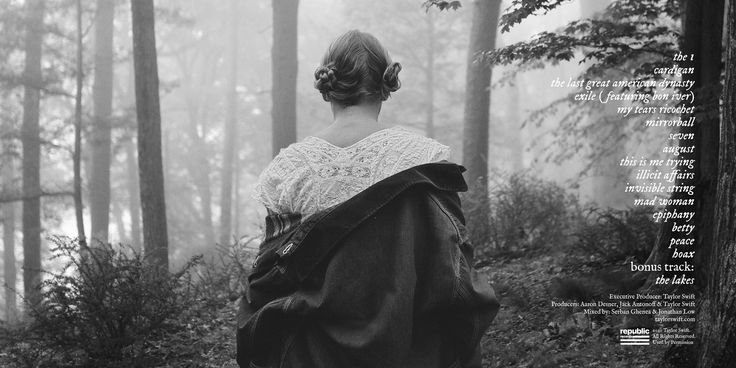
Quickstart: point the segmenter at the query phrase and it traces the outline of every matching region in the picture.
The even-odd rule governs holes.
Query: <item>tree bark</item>
[[[475,61],[478,53],[495,48],[496,36],[500,11],[501,0],[478,0],[469,5],[473,11],[468,57],[466,83],[464,116],[463,164],[467,169],[467,176],[469,187],[468,195],[475,204],[473,212],[468,218],[468,228],[473,242],[478,245],[486,243],[489,223],[488,192],[489,117],[490,99],[491,68],[488,64]]]
[[[161,123],[155,30],[154,8],[152,0],[136,0],[131,2],[133,37],[133,51],[135,75],[136,107],[138,126],[138,156],[140,191],[140,201],[142,206],[143,246],[144,252],[164,270],[168,270],[168,243],[161,141]]]
[[[697,335],[698,339],[698,368],[721,368],[732,367],[736,359],[736,299],[736,290],[733,286],[736,282],[736,226],[736,1],[730,0],[728,4],[726,43],[725,81],[723,95],[723,118],[720,122],[720,135],[715,203],[714,228],[712,234],[713,247],[706,262],[699,267],[706,268],[705,287],[697,319],[698,323]]]
[[[220,225],[220,244],[230,244],[232,241],[232,196],[234,160],[236,147],[235,142],[237,135],[237,89],[238,36],[238,0],[230,0],[230,47],[228,78],[226,93],[226,102],[227,108],[225,126],[225,143],[223,147],[223,162],[221,174]],[[278,27],[275,23],[273,27]]]
[[[40,288],[41,276],[41,239],[40,198],[41,194],[40,179],[40,128],[39,123],[40,91],[42,87],[42,77],[41,64],[45,5],[43,0],[27,0],[26,5],[26,31],[24,43],[25,51],[23,118],[22,131],[23,159],[22,165],[23,195],[23,214],[22,218],[24,261],[24,295],[31,309],[41,302]]]
[[[102,242],[108,242],[110,202],[111,129],[110,124],[110,117],[112,112],[113,82],[114,71],[113,66],[113,44],[114,0],[99,0],[97,4],[95,23],[95,65],[93,91],[93,123],[91,133],[91,147],[92,165],[89,185],[91,228],[91,237]]]
[[[297,48],[297,29],[299,0],[272,0],[273,12],[272,78],[272,153],[275,157],[281,149],[296,141],[296,80],[298,67]]]
[[[83,67],[83,44],[82,13],[82,5],[81,0],[77,0],[76,4],[77,10],[77,50],[75,108],[75,122],[74,129],[75,133],[73,159],[74,183],[74,192],[75,214],[77,226],[77,233],[79,244],[86,244],[83,213],[82,189],[81,168],[81,152],[82,110]]]
[[[694,159],[695,178],[690,180],[677,180],[675,185],[695,185],[695,194],[689,198],[695,198],[694,219],[695,257],[693,261],[696,270],[686,276],[695,278],[695,285],[681,287],[682,291],[695,292],[697,300],[702,303],[708,296],[702,292],[707,288],[708,272],[714,267],[709,263],[714,249],[712,226],[714,220],[719,150],[719,125],[718,100],[720,85],[724,5],[724,1],[714,0],[683,0],[682,40],[681,49],[685,56],[693,55],[693,60],[687,59],[679,65],[685,68],[692,67],[696,72],[692,74],[684,74],[682,78],[693,82],[694,102],[685,106],[695,106],[696,123],[694,127],[681,127],[679,133],[693,133],[696,139],[688,141],[695,145],[695,153],[680,154],[679,159]],[[672,258],[672,250],[668,249],[670,238],[679,236],[672,232],[672,224],[664,223],[660,228],[657,241],[646,263],[650,264],[683,263]],[[696,367],[700,346],[676,345],[669,348],[665,356],[665,362],[675,367]],[[652,286],[653,279],[658,275],[650,275],[648,282],[650,289],[671,292],[672,287]],[[703,317],[702,304],[698,305],[697,320]],[[686,194],[674,193],[671,198],[687,198]],[[683,120],[689,119],[691,115],[684,115]],[[675,206],[668,206],[668,210],[673,210]],[[697,343],[702,342],[699,336]]]
[[[688,0],[687,9],[683,53],[696,55],[692,65],[696,70],[694,90],[696,95],[695,100],[697,119],[695,126],[695,177],[696,191],[695,195],[696,209],[695,219],[696,231],[696,264],[701,265],[696,271],[696,290],[704,290],[707,268],[713,241],[712,225],[715,208],[715,196],[717,185],[719,145],[719,103],[721,72],[722,40],[724,0]]]
[[[676,185],[695,185],[695,246],[696,252],[694,261],[696,265],[694,292],[699,293],[705,286],[707,263],[712,245],[712,234],[711,230],[715,205],[715,198],[719,137],[718,97],[720,86],[721,62],[721,46],[724,9],[722,0],[685,0],[684,5],[682,53],[686,55],[692,54],[694,58],[681,63],[681,67],[693,67],[696,73],[683,75],[683,79],[692,81],[695,98],[692,104],[696,107],[695,114],[697,121],[693,127],[680,127],[680,133],[694,134],[695,140],[690,142],[695,145],[695,152],[680,154],[679,159],[693,159],[695,164],[695,180],[678,180]],[[672,226],[665,224],[660,229],[657,242],[647,263],[663,264],[671,261],[672,254],[668,247],[670,238],[674,235],[671,230]],[[680,198],[686,196],[676,192],[671,198]],[[687,114],[682,120],[690,118]],[[670,211],[676,207],[667,207]]]

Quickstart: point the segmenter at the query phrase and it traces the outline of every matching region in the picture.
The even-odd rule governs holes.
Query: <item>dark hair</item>
[[[398,90],[401,86],[398,76],[401,67],[400,63],[392,62],[388,53],[373,35],[355,30],[351,30],[337,38],[330,46],[322,61],[322,65],[316,69],[314,87],[319,90],[325,101],[333,102],[346,106],[354,105],[367,100],[377,100],[384,101],[390,97],[390,93]]]

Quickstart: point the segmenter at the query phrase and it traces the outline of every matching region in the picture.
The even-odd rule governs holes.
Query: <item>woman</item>
[[[466,190],[461,167],[447,162],[448,147],[403,128],[388,126],[378,120],[382,102],[399,89],[401,65],[394,62],[373,35],[353,30],[335,39],[315,73],[315,87],[331,105],[334,122],[322,131],[282,150],[261,174],[255,196],[267,207],[266,235],[248,282],[248,292],[242,300],[238,328],[238,363],[243,367],[438,367],[480,367],[479,340],[499,307],[491,288],[471,269],[472,249],[467,240],[457,192]]]

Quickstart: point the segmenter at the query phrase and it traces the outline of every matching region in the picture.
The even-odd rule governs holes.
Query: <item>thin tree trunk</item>
[[[95,23],[95,67],[93,91],[93,116],[94,122],[91,133],[92,165],[89,187],[90,195],[91,237],[102,242],[108,242],[110,199],[111,135],[110,118],[112,111],[113,83],[113,40],[114,0],[99,0],[97,4]]]
[[[487,232],[489,216],[488,199],[488,181],[489,121],[491,69],[488,64],[476,61],[478,53],[494,49],[500,10],[501,0],[479,0],[470,5],[473,9],[473,13],[468,54],[464,117],[463,163],[467,169],[467,175],[469,186],[469,195],[476,204],[472,215],[468,217],[468,226],[473,242],[479,245],[487,242]]]
[[[604,121],[610,117],[617,117],[615,104],[605,104],[591,114],[589,120],[599,122],[595,123],[597,128],[589,139],[593,142],[592,146],[599,146],[603,150],[608,151],[608,154],[595,155],[596,164],[591,173],[591,192],[598,204],[604,207],[619,207],[628,202],[627,195],[619,189],[622,185],[621,181],[628,176],[628,172],[618,164],[616,157],[625,151],[624,141],[614,142],[610,139],[616,139],[623,133],[622,129],[623,125],[621,121]],[[580,2],[581,18],[586,19],[593,18],[607,7],[611,0],[589,0]],[[586,63],[586,67],[592,64]],[[604,146],[599,142],[605,142]],[[613,146],[604,147],[609,144]]]
[[[235,140],[237,136],[237,93],[236,89],[237,85],[238,34],[238,0],[230,0],[230,13],[231,17],[230,32],[230,47],[228,79],[227,89],[226,94],[227,112],[225,124],[225,143],[223,149],[223,164],[221,173],[220,226],[220,244],[230,244],[232,237],[232,194],[233,172],[233,162],[235,154]]]
[[[139,178],[136,151],[136,143],[132,137],[124,146],[126,158],[126,186],[128,193],[128,208],[130,219],[130,232],[129,237],[131,246],[138,251],[142,250],[141,212]],[[124,101],[121,103],[128,108],[135,109],[135,80],[134,63],[130,62],[128,70],[129,70],[128,77],[129,88],[123,97]],[[134,125],[132,130],[138,130]]]
[[[78,240],[82,245],[86,244],[83,213],[82,189],[81,168],[81,147],[82,115],[82,99],[83,77],[83,44],[82,39],[83,35],[82,22],[82,7],[81,0],[77,0],[76,4],[77,8],[77,58],[75,108],[75,138],[73,158],[74,184],[74,198]]]
[[[42,86],[41,63],[43,35],[43,22],[45,5],[43,0],[27,0],[26,5],[26,13],[28,18],[26,22],[25,47],[24,92],[22,133],[23,153],[22,171],[23,185],[23,214],[22,218],[24,261],[24,295],[31,309],[41,302],[40,286],[41,276],[41,239],[40,198],[41,193],[40,180],[40,128],[39,124],[40,90]]]
[[[425,18],[427,23],[428,31],[427,66],[425,70],[426,74],[427,91],[426,112],[426,135],[432,139],[435,135],[434,111],[435,89],[434,81],[435,77],[435,61],[436,43],[434,11],[428,11]]]
[[[273,12],[272,78],[272,152],[273,156],[277,155],[281,149],[296,141],[296,80],[298,67],[297,46],[297,36],[298,10],[299,0],[272,0]]]
[[[124,222],[124,213],[123,209],[121,205],[114,202],[110,204],[113,217],[115,221],[115,225],[117,229],[118,241],[123,244],[130,244],[130,240],[128,238],[128,233],[126,230],[126,226]]]
[[[17,272],[16,268],[15,245],[15,232],[16,204],[12,202],[0,204],[0,209],[2,209],[3,237],[3,256],[4,272],[5,294],[5,312],[6,320],[13,325],[18,319],[16,293],[16,276]],[[1,165],[3,182],[7,186],[2,189],[8,190],[7,185],[12,182],[13,174],[13,160],[9,159]]]
[[[141,215],[140,196],[138,172],[136,162],[135,149],[135,145],[133,141],[126,143],[125,147],[126,151],[127,177],[127,185],[129,196],[129,203],[130,223],[131,223],[129,236],[131,244],[134,249],[141,250]]]
[[[706,268],[707,276],[700,306],[697,317],[698,363],[698,368],[721,368],[732,367],[736,359],[736,301],[736,273],[734,267],[736,263],[736,1],[730,0],[728,4],[726,47],[725,77],[723,97],[723,118],[720,122],[720,136],[715,215],[712,236],[712,250],[709,255]]]
[[[136,0],[131,2],[133,37],[133,49],[135,76],[136,106],[138,125],[138,157],[143,226],[143,250],[164,270],[168,270],[168,244],[163,167],[161,147],[161,123],[155,30],[154,8],[152,0]]]
[[[240,186],[242,162],[238,156],[236,156],[234,162],[235,163],[233,172],[234,180],[234,209],[233,228],[233,232],[236,237],[240,236],[240,227],[239,227],[241,219],[241,199]]]
[[[211,182],[210,178],[211,168],[208,160],[207,145],[203,138],[206,134],[205,127],[201,126],[200,121],[206,121],[202,107],[210,106],[202,95],[200,85],[212,80],[214,73],[210,72],[216,67],[215,59],[220,56],[211,52],[205,59],[203,65],[211,66],[207,73],[202,73],[202,78],[195,80],[190,76],[194,74],[184,61],[180,61],[186,88],[186,101],[188,117],[186,132],[192,144],[191,154],[186,166],[196,186],[201,205],[200,221],[204,229],[204,244],[215,244],[215,231],[213,223],[212,198]],[[200,125],[203,130],[200,134]]]
[[[211,170],[207,154],[206,144],[197,131],[197,118],[198,114],[194,111],[190,111],[189,117],[190,119],[187,130],[192,143],[192,156],[187,165],[189,171],[197,190],[201,205],[201,222],[204,229],[204,244],[212,244],[215,242],[214,228],[212,216],[212,195],[210,175]],[[194,110],[190,105],[189,110]],[[188,103],[191,105],[192,101]]]

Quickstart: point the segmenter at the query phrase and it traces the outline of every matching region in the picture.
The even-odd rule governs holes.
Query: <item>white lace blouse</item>
[[[296,212],[305,217],[345,201],[378,181],[411,167],[427,163],[449,159],[449,148],[432,139],[422,136],[402,127],[392,127],[375,132],[348,147],[336,146],[318,137],[310,136],[281,150],[261,174],[256,185],[254,196],[270,210],[277,213]]]

